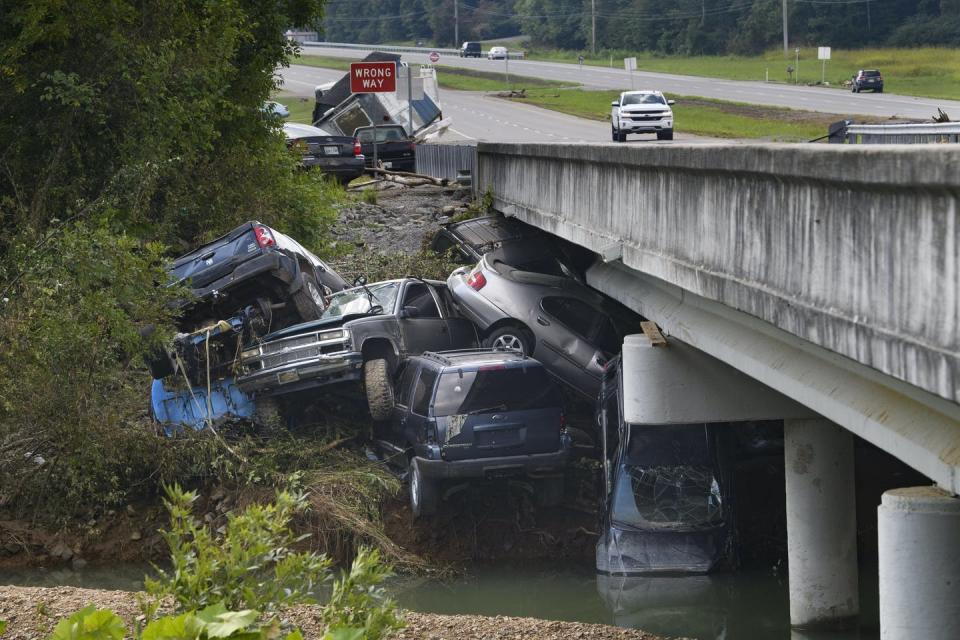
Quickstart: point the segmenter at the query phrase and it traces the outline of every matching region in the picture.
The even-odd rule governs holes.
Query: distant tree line
[[[596,39],[597,49],[623,49],[694,55],[732,53],[749,54],[765,50],[782,43],[782,0],[595,0]],[[838,48],[939,45],[960,46],[960,0],[787,0],[791,44],[814,45],[826,44]],[[521,34],[529,37],[533,46],[584,51],[591,47],[592,0],[457,0],[460,40],[501,38]],[[326,40],[356,42],[424,41],[443,46],[454,45],[454,0],[329,0],[323,25]]]

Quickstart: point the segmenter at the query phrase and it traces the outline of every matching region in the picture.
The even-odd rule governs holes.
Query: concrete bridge
[[[960,149],[943,146],[748,145],[686,146],[597,145],[593,146],[480,144],[478,151],[477,189],[493,192],[494,208],[594,251],[603,258],[588,273],[588,283],[656,322],[668,334],[707,353],[816,412],[820,419],[785,420],[786,487],[791,620],[798,627],[837,623],[858,615],[852,433],[888,452],[931,479],[931,486],[888,491],[879,508],[881,631],[884,638],[960,638],[960,448]]]

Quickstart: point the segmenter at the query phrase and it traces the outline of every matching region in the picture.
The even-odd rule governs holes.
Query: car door
[[[556,376],[591,398],[595,398],[599,390],[604,366],[610,355],[597,348],[594,342],[599,327],[612,326],[612,322],[606,314],[578,298],[560,295],[551,295],[541,298],[538,312],[535,319],[537,332],[543,349],[538,349],[536,355]]]
[[[479,339],[476,328],[473,322],[460,316],[456,311],[452,296],[446,286],[438,286],[434,290],[441,303],[441,310],[446,321],[449,332],[450,348],[455,349],[475,348],[479,346]]]
[[[400,315],[398,322],[405,352],[409,354],[418,354],[428,351],[440,351],[449,349],[451,346],[449,330],[446,319],[441,315],[435,293],[430,285],[419,281],[407,282],[401,295]]]

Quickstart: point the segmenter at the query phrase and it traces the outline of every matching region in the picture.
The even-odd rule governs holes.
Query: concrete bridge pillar
[[[786,506],[788,545],[788,565],[791,625],[801,628],[842,627],[855,624],[859,611],[853,440],[852,433],[825,419],[784,420]]]
[[[914,487],[885,491],[878,512],[880,624],[882,640],[943,640],[960,638],[960,499],[936,487]]]

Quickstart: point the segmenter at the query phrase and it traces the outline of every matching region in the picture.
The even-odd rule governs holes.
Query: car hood
[[[262,341],[267,342],[317,330],[337,328],[341,326],[346,322],[358,316],[347,316],[345,317],[315,320],[294,325],[269,334],[263,337]]]
[[[621,108],[621,113],[629,114],[630,113],[637,113],[656,112],[671,111],[670,105],[656,104],[640,104],[638,105],[630,105]]]

